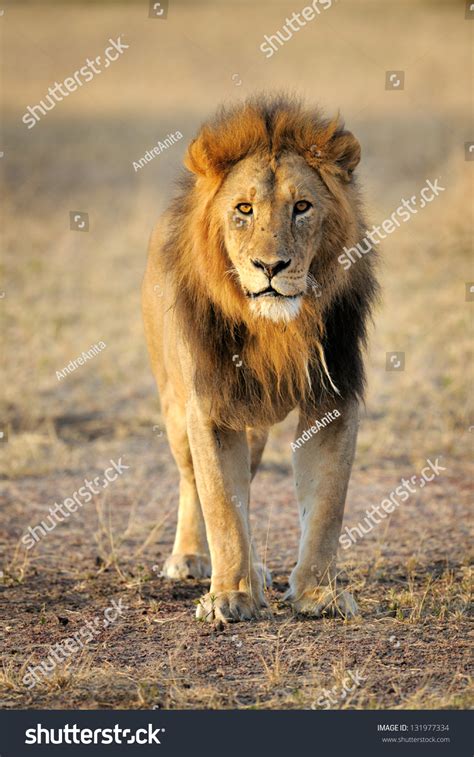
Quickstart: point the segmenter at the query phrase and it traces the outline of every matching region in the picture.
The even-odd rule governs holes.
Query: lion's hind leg
[[[180,473],[178,518],[175,538],[172,553],[165,562],[163,569],[163,575],[171,579],[185,579],[190,578],[199,579],[211,577],[211,567],[204,520],[195,481],[193,463],[186,428],[185,410],[176,404],[169,404],[165,410],[166,428],[168,438],[172,452]]]
[[[261,460],[268,436],[269,431],[268,427],[257,428],[255,427],[247,428],[247,438],[250,451],[251,479],[253,480],[260,464]]]
[[[247,430],[247,437],[250,453],[250,465],[251,481],[253,481],[259,467],[268,437],[269,431],[269,427],[249,427]],[[271,587],[272,583],[272,574],[264,563],[260,562],[256,563],[257,569],[261,574],[265,588]]]

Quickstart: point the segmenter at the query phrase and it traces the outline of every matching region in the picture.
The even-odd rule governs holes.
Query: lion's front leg
[[[265,605],[261,572],[256,569],[249,528],[248,509],[250,478],[250,458],[245,431],[239,432],[225,431],[216,429],[196,401],[188,402],[187,415],[188,433],[192,454],[197,486],[205,522],[212,564],[212,574],[210,592],[199,601],[196,614],[202,620],[223,622],[243,620],[258,616],[260,607]]]
[[[338,408],[339,417],[331,410],[332,420],[293,450],[293,462],[301,528],[301,537],[298,561],[290,577],[290,588],[286,596],[297,612],[317,617],[327,612],[349,617],[356,614],[357,606],[351,594],[339,588],[336,579],[336,557],[346,495],[355,449],[358,421],[358,403],[352,402]],[[317,421],[300,417],[296,439],[306,430],[310,429]]]

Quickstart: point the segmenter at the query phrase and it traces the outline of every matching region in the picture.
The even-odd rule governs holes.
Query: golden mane
[[[310,414],[325,404],[339,390],[344,398],[363,392],[363,372],[360,348],[365,336],[365,322],[376,288],[368,255],[358,262],[359,269],[350,279],[337,262],[337,256],[344,246],[355,244],[362,234],[363,224],[357,191],[350,174],[359,159],[360,148],[353,136],[344,130],[340,119],[327,120],[317,111],[304,110],[299,103],[281,97],[269,100],[261,97],[229,110],[222,109],[214,120],[205,124],[186,152],[185,163],[190,172],[183,179],[180,193],[170,209],[170,231],[164,249],[164,267],[173,277],[177,323],[191,346],[196,364],[195,391],[211,400],[213,418],[218,425],[235,429],[276,422],[299,403]],[[334,309],[323,311],[316,297],[305,296],[299,317],[286,324],[250,317],[244,295],[234,278],[231,262],[226,250],[221,222],[214,210],[214,198],[229,170],[244,157],[257,152],[267,155],[269,161],[277,162],[282,153],[295,152],[317,171],[326,188],[328,211],[318,255],[311,268],[311,273],[326,289],[334,292]],[[340,358],[328,342],[328,336],[343,312],[354,321],[343,328],[355,337],[353,348],[348,345],[351,380],[340,373]],[[336,337],[344,341],[344,333]]]

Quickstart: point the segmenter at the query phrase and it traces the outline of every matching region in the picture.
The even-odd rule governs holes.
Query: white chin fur
[[[267,318],[275,322],[284,322],[288,323],[292,320],[299,314],[301,305],[301,297],[291,299],[285,298],[261,297],[251,301],[250,306],[251,310],[255,316],[260,317]]]

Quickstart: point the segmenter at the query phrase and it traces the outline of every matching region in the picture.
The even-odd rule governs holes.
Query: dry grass
[[[470,441],[472,422],[470,304],[465,301],[465,282],[474,279],[470,265],[471,224],[466,199],[472,192],[472,167],[464,159],[464,143],[470,139],[468,23],[464,21],[464,3],[382,3],[348,0],[333,7],[267,61],[258,49],[264,34],[273,34],[296,7],[281,3],[174,3],[166,24],[149,20],[143,3],[7,5],[6,58],[15,61],[5,77],[3,163],[7,196],[1,272],[5,296],[0,302],[8,341],[2,364],[6,381],[1,416],[10,436],[0,455],[5,501],[0,529],[1,589],[9,601],[2,627],[5,656],[1,678],[4,707],[311,708],[325,688],[340,686],[348,670],[360,670],[366,681],[335,706],[346,708],[465,708],[473,700],[468,658]],[[342,556],[343,580],[355,589],[363,615],[355,621],[294,619],[279,601],[297,552],[297,521],[289,474],[289,447],[294,417],[275,429],[253,491],[254,532],[276,580],[270,595],[273,617],[216,632],[192,620],[192,607],[205,588],[198,583],[170,585],[156,574],[172,543],[177,480],[165,439],[152,430],[160,418],[144,345],[139,309],[139,291],[149,230],[169,197],[185,145],[199,123],[221,100],[231,101],[259,89],[274,89],[277,82],[325,105],[330,114],[339,109],[364,146],[360,172],[371,220],[378,224],[431,179],[439,178],[446,191],[385,241],[380,265],[384,299],[377,313],[368,362],[369,388],[346,517],[352,525],[404,477],[419,471],[428,456],[441,457],[448,472],[405,504],[381,527]],[[21,683],[26,668],[117,596],[125,596],[127,616],[30,692]],[[131,467],[125,476],[26,555],[20,546],[25,528],[40,521],[49,508],[121,455]],[[20,121],[26,105],[37,103],[55,80],[62,80],[120,33],[131,46],[118,62],[58,106],[30,132]],[[136,174],[131,164],[159,139],[178,128],[186,137]],[[108,346],[98,356],[58,383],[55,372],[100,339]],[[396,93],[384,91],[385,70],[405,69],[406,90]],[[404,350],[407,365],[403,373],[385,372],[385,352]],[[90,232],[69,231],[69,210],[89,212]]]

